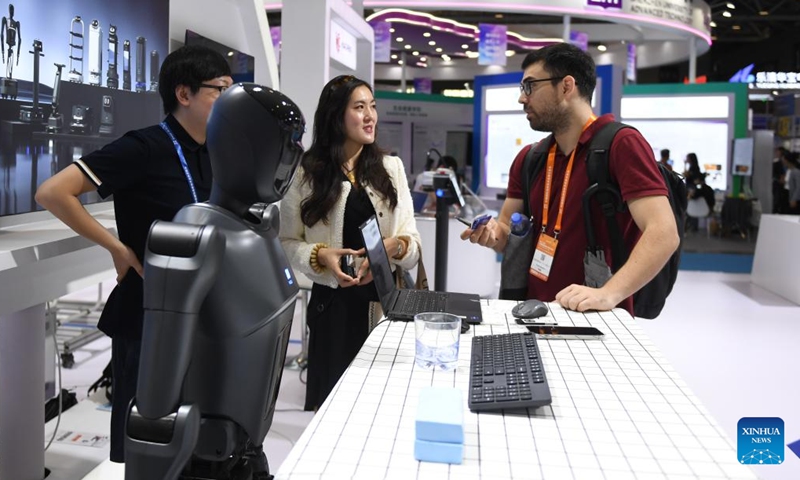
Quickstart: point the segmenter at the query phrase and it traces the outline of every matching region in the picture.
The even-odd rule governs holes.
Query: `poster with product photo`
[[[158,123],[164,116],[158,90],[158,79],[161,63],[168,52],[169,22],[169,0],[142,0],[135,2],[111,2],[99,0],[17,0],[2,8],[4,41],[0,69],[0,216],[41,210],[32,197],[40,184],[73,161],[132,130]],[[80,199],[87,203],[99,200],[93,192]]]

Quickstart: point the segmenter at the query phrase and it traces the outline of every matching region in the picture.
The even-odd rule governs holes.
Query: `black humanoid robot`
[[[9,13],[8,17],[3,16],[0,26],[0,57],[6,65],[6,70],[5,77],[0,80],[0,96],[5,99],[6,98],[16,99],[18,86],[16,80],[13,80],[14,54],[14,48],[21,43],[20,22],[14,19],[14,8],[13,4],[9,4]],[[16,64],[18,66],[20,54],[19,48],[17,49]]]
[[[270,427],[277,398],[298,285],[278,238],[279,214],[275,204],[287,190],[303,152],[300,141],[306,125],[297,105],[280,92],[253,84],[237,84],[216,100],[206,129],[214,179],[209,202],[185,206],[171,222],[155,222],[150,231],[145,258],[144,308],[145,312],[138,390],[128,415],[126,441],[126,480],[163,479],[236,479],[269,478],[268,466],[261,445]]]

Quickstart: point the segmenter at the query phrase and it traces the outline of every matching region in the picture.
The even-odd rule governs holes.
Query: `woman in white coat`
[[[420,254],[420,237],[416,227],[411,197],[402,161],[398,157],[388,156],[375,144],[377,117],[373,92],[370,85],[352,75],[335,77],[323,88],[315,114],[313,141],[289,190],[281,203],[281,241],[294,269],[305,274],[314,282],[307,312],[309,330],[308,375],[305,410],[317,410],[369,335],[369,301],[379,301],[366,260],[359,226],[371,216],[376,215],[391,263],[409,269],[416,265]],[[342,271],[339,260],[347,254],[360,256],[354,277]]]

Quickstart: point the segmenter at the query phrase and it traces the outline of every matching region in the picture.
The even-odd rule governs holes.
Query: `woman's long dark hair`
[[[353,91],[360,86],[366,86],[372,93],[372,89],[366,82],[350,75],[337,77],[326,84],[321,93],[314,120],[313,143],[303,158],[304,177],[302,181],[309,182],[312,194],[301,202],[301,219],[306,226],[311,227],[321,220],[327,225],[329,220],[328,215],[341,194],[342,188],[342,167],[348,159],[345,158],[344,147],[346,136],[344,117]],[[397,192],[383,164],[384,151],[375,142],[364,145],[356,165],[356,176],[361,184],[368,184],[389,201],[392,211],[397,205]]]

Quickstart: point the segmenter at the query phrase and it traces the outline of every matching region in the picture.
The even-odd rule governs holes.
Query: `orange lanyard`
[[[549,151],[547,162],[543,204],[542,229],[543,234],[546,230],[549,216],[549,207],[551,195],[552,183],[557,144],[554,142]],[[559,209],[554,230],[554,237],[557,237],[561,230],[562,218],[575,155],[578,148],[577,143],[569,158],[563,181],[559,204]],[[597,117],[592,115],[582,127],[581,134],[595,121]]]

